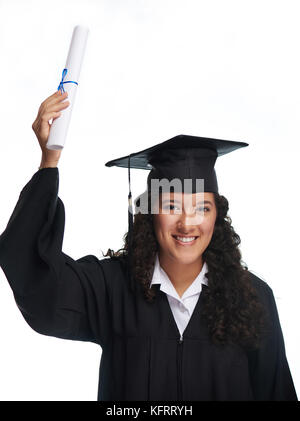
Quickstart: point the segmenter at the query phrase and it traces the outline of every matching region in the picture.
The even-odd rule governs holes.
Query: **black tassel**
[[[128,270],[127,272],[130,284],[133,291],[135,291],[135,289],[136,285],[132,275],[132,270],[131,270],[133,262],[132,250],[133,236],[133,217],[132,196],[131,189],[130,168],[130,156],[129,154],[128,161],[128,181],[129,185],[128,202]]]

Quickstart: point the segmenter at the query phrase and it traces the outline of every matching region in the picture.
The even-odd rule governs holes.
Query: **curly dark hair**
[[[201,313],[206,322],[212,342],[219,345],[224,345],[228,343],[237,343],[242,346],[253,348],[258,348],[261,333],[264,325],[264,310],[253,287],[247,265],[243,262],[239,246],[241,242],[239,235],[234,230],[231,219],[228,215],[229,204],[225,197],[213,192],[217,211],[217,215],[212,238],[202,257],[207,264],[209,270],[206,274],[208,281],[208,288],[202,291],[204,298]],[[156,254],[159,249],[154,230],[152,213],[147,214],[137,213],[134,218],[132,241],[132,249],[131,272],[135,282],[141,283],[146,300],[152,302],[155,297],[155,288],[149,288],[152,278]],[[115,252],[109,248],[105,256],[113,257],[128,256],[129,239],[128,231],[124,236],[124,247]]]

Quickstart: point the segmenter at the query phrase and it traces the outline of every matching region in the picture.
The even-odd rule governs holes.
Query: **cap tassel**
[[[129,154],[128,163],[128,181],[129,185],[128,202],[128,232],[130,233],[132,232],[133,222],[132,197],[131,188],[130,169],[130,156]]]
[[[129,185],[128,202],[128,269],[127,271],[131,286],[133,287],[133,290],[135,290],[135,283],[132,277],[131,269],[132,261],[132,252],[133,230],[133,217],[132,196],[131,189],[130,168],[130,156],[129,154],[128,161],[128,181]]]

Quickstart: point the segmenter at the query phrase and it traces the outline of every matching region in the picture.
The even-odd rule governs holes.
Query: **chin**
[[[200,261],[198,260],[201,259],[202,253],[194,253],[186,252],[184,253],[172,253],[172,260],[176,261],[176,263],[187,264],[193,264]]]

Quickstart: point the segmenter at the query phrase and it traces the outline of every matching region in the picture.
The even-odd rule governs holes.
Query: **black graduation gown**
[[[260,350],[247,354],[239,345],[229,345],[222,348],[210,343],[207,330],[200,317],[202,292],[183,336],[183,343],[179,341],[180,335],[166,296],[157,286],[157,298],[153,304],[147,303],[140,288],[133,294],[129,287],[122,259],[99,259],[93,255],[88,255],[75,261],[62,251],[65,219],[64,204],[58,196],[59,177],[58,168],[46,168],[36,172],[23,189],[5,230],[0,237],[0,264],[13,291],[16,302],[27,323],[36,331],[42,334],[68,339],[94,342],[102,347],[99,381],[98,400],[150,400],[154,401],[207,400],[297,400],[295,390],[286,358],[283,338],[272,290],[267,284],[252,274],[253,282],[272,319],[272,330],[266,335]]]

